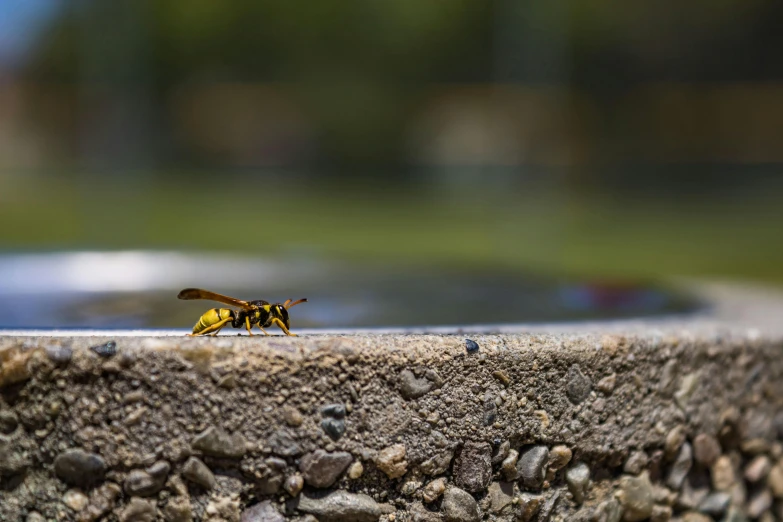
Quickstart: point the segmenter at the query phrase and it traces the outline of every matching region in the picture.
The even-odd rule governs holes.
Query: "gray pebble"
[[[209,491],[214,488],[216,484],[216,480],[211,470],[199,459],[195,457],[190,457],[183,466],[182,474],[185,478]]]
[[[470,353],[474,353],[479,351],[479,344],[474,341],[470,339],[465,339],[466,352]]]
[[[646,467],[649,461],[649,458],[646,452],[642,451],[636,451],[631,453],[624,465],[623,470],[626,473],[634,475],[639,475]]]
[[[284,473],[287,465],[285,460],[275,457],[265,458],[264,465],[265,470],[260,479],[256,481],[256,488],[258,492],[263,495],[267,495],[276,494],[282,485],[285,478]]]
[[[541,508],[538,518],[538,522],[547,522],[551,516],[556,506],[560,496],[560,491],[555,491],[545,502]]]
[[[542,445],[538,445],[529,448],[523,451],[520,456],[517,463],[517,471],[523,485],[530,488],[539,488],[542,484],[545,478],[546,471],[545,466],[549,455],[549,451],[547,447]]]
[[[124,489],[127,494],[131,496],[136,496],[143,497],[153,495],[162,489],[163,485],[157,481],[145,471],[141,470],[132,470],[127,476],[124,483]]]
[[[731,502],[731,496],[729,493],[721,492],[715,492],[706,496],[698,506],[698,510],[703,513],[716,517],[724,514],[728,508]]]
[[[411,370],[405,369],[399,374],[400,388],[400,393],[406,400],[415,399],[421,397],[432,390],[435,386],[433,382],[426,378],[417,378]]]
[[[684,510],[693,510],[697,508],[710,493],[709,487],[698,487],[691,485],[690,480],[685,480],[676,502],[677,507]]]
[[[206,455],[223,458],[242,458],[245,454],[247,450],[247,446],[246,439],[239,433],[229,434],[220,428],[211,426],[195,437],[192,442],[191,445],[194,450],[202,452]]]
[[[619,502],[613,498],[610,499],[601,503],[596,509],[597,520],[604,522],[620,522],[623,513],[623,509]]]
[[[301,459],[299,468],[306,483],[314,487],[321,488],[326,488],[332,486],[343,472],[347,469],[353,459],[352,454],[345,452],[337,452],[331,453],[327,452],[322,449],[318,449],[313,452],[307,454]]]
[[[70,485],[85,487],[102,481],[106,470],[106,464],[102,457],[96,454],[86,452],[80,449],[71,449],[60,454],[54,461],[54,470],[56,475]]]
[[[19,423],[17,415],[13,411],[9,410],[0,410],[0,434],[9,435],[13,433],[17,428]]]
[[[155,504],[151,501],[145,500],[135,497],[130,499],[130,500],[119,516],[120,522],[154,522],[156,515],[156,511]]]
[[[692,448],[688,442],[682,444],[673,464],[666,479],[666,485],[673,490],[679,490],[681,486],[692,466],[693,461],[692,454]]]
[[[324,406],[321,410],[321,415],[327,417],[332,417],[336,419],[343,419],[346,414],[346,410],[345,406],[341,403],[335,403]]]
[[[341,490],[327,492],[301,493],[297,509],[316,516],[320,522],[377,522],[381,515],[381,508],[372,498],[364,494],[351,493]]]
[[[267,442],[267,443],[274,454],[286,457],[294,457],[302,454],[303,450],[299,444],[291,434],[286,429],[279,429],[271,434]]]
[[[170,470],[170,465],[165,461],[158,461],[145,470],[134,470],[129,473],[124,483],[124,490],[131,496],[137,496],[142,497],[154,495],[160,491],[164,486]]]
[[[510,442],[507,440],[498,445],[497,444],[493,445],[493,452],[491,462],[494,465],[499,464],[508,456],[510,449]]]
[[[436,476],[445,473],[450,466],[453,458],[453,451],[447,450],[433,456],[425,461],[420,465],[420,469],[425,475],[432,476]]]
[[[474,498],[467,492],[455,487],[452,487],[447,489],[443,496],[442,508],[445,522],[479,522],[481,518],[478,505]]]
[[[240,522],[285,522],[285,517],[273,507],[270,501],[264,501],[248,508],[243,511],[240,518]]]
[[[617,495],[624,511],[624,519],[629,522],[636,522],[647,519],[651,516],[654,503],[653,494],[653,489],[647,472],[643,472],[639,477],[623,476],[620,480],[620,489]]]
[[[587,398],[591,390],[591,382],[589,378],[583,374],[579,366],[575,364],[569,369],[568,376],[568,381],[566,387],[566,394],[571,402],[577,405]]]
[[[490,512],[496,515],[505,515],[511,512],[514,493],[514,484],[510,482],[493,482],[489,485],[487,496],[489,498]]]
[[[667,505],[654,505],[650,519],[650,522],[667,522],[671,519],[673,512],[672,508]]]
[[[755,519],[760,517],[772,507],[773,498],[769,490],[765,489],[760,491],[750,498],[747,504],[747,515]]]
[[[66,346],[55,344],[50,344],[45,347],[45,353],[50,360],[56,364],[61,365],[69,363],[72,359],[73,351],[71,347],[66,345]]]
[[[321,426],[323,430],[332,440],[336,441],[340,439],[344,433],[346,429],[344,420],[330,417],[326,417],[321,420]]]
[[[590,480],[590,468],[584,463],[578,463],[566,471],[565,478],[568,488],[572,495],[576,503],[581,505],[584,502]]]
[[[487,488],[491,480],[492,473],[491,458],[491,446],[487,443],[483,443],[467,442],[462,449],[455,460],[453,471],[455,485],[460,488],[469,492],[476,493],[483,491]]]
[[[484,426],[489,426],[495,423],[497,416],[497,406],[493,397],[489,394],[484,400],[484,405],[483,422]]]
[[[89,349],[101,357],[111,357],[117,353],[117,349],[116,342],[112,340],[100,345],[95,346],[91,346]]]

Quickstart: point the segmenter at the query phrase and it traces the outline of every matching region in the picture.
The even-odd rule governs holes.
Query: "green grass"
[[[0,244],[6,251],[83,248],[119,249],[144,248],[273,253],[296,249],[330,257],[376,261],[522,269],[567,276],[654,278],[669,276],[729,277],[783,282],[783,207],[773,198],[741,202],[638,200],[631,201],[583,195],[549,194],[486,196],[404,192],[395,193],[314,188],[285,189],[248,182],[244,187],[200,183],[81,184],[53,181],[17,185],[0,196]]]

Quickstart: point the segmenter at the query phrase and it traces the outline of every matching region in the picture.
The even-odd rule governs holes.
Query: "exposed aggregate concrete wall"
[[[296,338],[241,338],[127,337],[114,339],[117,346],[92,350],[111,339],[83,337],[0,337],[0,521],[243,521],[415,521],[419,522],[552,521],[783,520],[783,338],[744,331],[699,333],[665,329],[638,333],[526,333],[470,336],[480,350],[468,353],[464,335],[313,335]]]

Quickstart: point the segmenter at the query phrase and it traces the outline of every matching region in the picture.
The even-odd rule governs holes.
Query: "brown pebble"
[[[678,453],[686,438],[685,426],[679,425],[669,431],[664,442],[664,456],[667,461],[673,460]]]
[[[729,491],[736,481],[734,467],[729,456],[723,455],[716,460],[711,469],[712,483],[715,490],[722,491]]]
[[[719,442],[714,436],[705,433],[701,433],[695,437],[693,443],[694,457],[697,462],[702,465],[708,467],[712,466],[721,453],[721,448]]]
[[[770,471],[771,467],[771,460],[765,455],[760,455],[756,457],[746,466],[744,475],[747,480],[752,483],[756,483],[766,478]]]

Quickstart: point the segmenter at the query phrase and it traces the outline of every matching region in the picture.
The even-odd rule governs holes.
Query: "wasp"
[[[296,301],[289,299],[282,303],[271,304],[263,300],[244,301],[202,289],[194,288],[183,289],[178,295],[178,299],[191,300],[202,299],[216,301],[239,308],[239,310],[227,308],[214,308],[204,313],[194,327],[191,336],[204,335],[208,334],[217,335],[220,330],[228,324],[235,328],[246,327],[249,335],[253,335],[251,329],[253,325],[257,325],[265,335],[269,335],[264,328],[276,325],[288,336],[296,336],[289,331],[290,325],[288,309],[298,304],[307,302],[307,299],[300,299]]]

